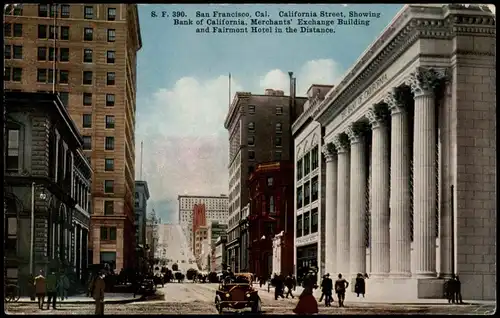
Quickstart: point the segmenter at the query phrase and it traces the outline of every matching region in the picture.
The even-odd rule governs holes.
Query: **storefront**
[[[297,248],[297,278],[299,279],[307,272],[312,269],[317,270],[318,268],[318,243],[311,244]]]

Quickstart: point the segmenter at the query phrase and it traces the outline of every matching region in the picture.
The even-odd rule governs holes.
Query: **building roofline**
[[[226,195],[213,196],[195,195],[178,195],[178,200],[180,200],[182,198],[213,198],[224,199],[228,199],[228,196]]]
[[[138,9],[138,5],[136,4],[134,4],[135,18],[137,31],[138,45],[137,51],[141,49],[143,44],[142,41],[141,31],[140,26],[139,16]]]
[[[150,193],[148,188],[148,184],[147,181],[139,180],[135,180],[135,186],[140,185],[144,186],[144,187],[146,191],[146,196],[148,200],[150,197]]]

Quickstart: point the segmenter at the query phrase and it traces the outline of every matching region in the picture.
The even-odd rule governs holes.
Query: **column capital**
[[[329,142],[322,146],[322,152],[326,159],[326,162],[328,162],[332,161],[337,153],[337,151],[335,145],[334,146],[333,142]]]
[[[334,137],[334,138],[333,142],[337,151],[337,153],[343,153],[349,151],[349,146],[350,146],[349,142],[349,138],[347,134],[345,133],[341,133]]]
[[[348,136],[351,143],[351,144],[355,144],[361,142],[363,137],[365,133],[369,128],[367,124],[364,122],[354,122],[347,128],[346,132]]]
[[[372,130],[386,124],[386,121],[389,115],[389,111],[388,106],[385,102],[381,102],[381,103],[374,104],[373,106],[369,108],[365,116],[367,117],[370,122]]]
[[[411,93],[411,90],[409,86],[404,86],[402,87],[396,87],[391,90],[393,91],[388,92],[384,100],[384,101],[388,106],[390,110],[392,115],[405,111],[406,104]]]
[[[410,74],[407,81],[412,91],[416,97],[424,95],[433,95],[436,89],[440,87],[444,80],[448,78],[446,68],[430,68],[418,67],[414,73]]]

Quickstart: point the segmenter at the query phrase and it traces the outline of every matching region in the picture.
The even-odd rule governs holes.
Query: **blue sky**
[[[298,94],[303,95],[311,84],[336,84],[365,50],[379,35],[403,5],[340,5],[249,5],[149,4],[139,6],[139,13],[143,46],[138,55],[137,113],[136,124],[136,178],[140,179],[140,142],[144,141],[142,179],[148,181],[151,197],[149,206],[159,214],[165,223],[177,220],[177,194],[217,195],[228,192],[228,136],[223,126],[229,100],[228,73],[232,73],[232,95],[236,91],[249,91],[255,93],[263,93],[265,88],[282,89],[288,91],[288,71],[293,71],[297,78]],[[162,12],[183,11],[190,17],[194,17],[196,11],[207,12],[248,12],[253,15],[255,11],[268,11],[270,16],[278,19],[278,11],[341,11],[347,14],[351,11],[380,13],[380,18],[371,18],[369,26],[337,26],[335,34],[201,34],[195,32],[196,26],[174,26],[171,18],[151,18],[151,11]]]

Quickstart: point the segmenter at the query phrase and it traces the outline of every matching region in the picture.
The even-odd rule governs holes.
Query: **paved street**
[[[143,301],[124,304],[108,304],[105,308],[105,314],[216,314],[214,303],[215,290],[218,284],[169,283],[158,290],[164,294],[164,300]],[[353,303],[346,302],[346,308],[329,307],[329,309],[320,304],[320,314],[427,314],[493,314],[495,308],[494,304],[482,305],[447,305],[443,304],[431,305],[426,304],[406,305],[373,304]],[[57,310],[39,310],[34,303],[27,304],[23,303],[6,304],[6,309],[9,314],[54,314],[58,315],[77,314],[93,314],[95,308],[90,304],[70,304],[62,302]],[[263,314],[290,314],[298,299],[286,299],[274,300],[274,294],[272,289],[271,292],[259,291],[262,300]]]

